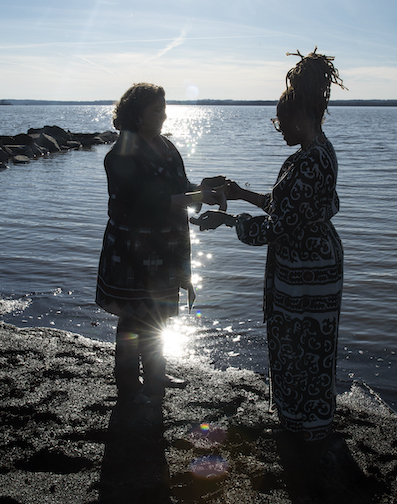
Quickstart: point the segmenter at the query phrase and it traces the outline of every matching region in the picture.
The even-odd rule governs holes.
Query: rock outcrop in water
[[[27,133],[22,133],[12,136],[0,136],[0,169],[6,167],[7,163],[11,162],[15,164],[26,163],[33,159],[53,153],[74,149],[89,148],[94,145],[114,143],[118,136],[118,132],[108,131],[101,133],[72,133],[54,125],[55,126],[45,126],[39,129],[30,128]]]

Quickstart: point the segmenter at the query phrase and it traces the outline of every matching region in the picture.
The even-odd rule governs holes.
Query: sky
[[[285,89],[285,74],[300,58],[295,56],[285,56],[287,52],[307,54],[317,46],[319,53],[335,56],[334,62],[349,92],[333,86],[330,99],[397,99],[397,2],[393,0],[81,0],[20,0],[12,1],[0,0],[1,23],[0,38],[0,99],[91,100],[117,100],[134,82],[150,82],[163,86],[168,100],[222,99],[245,100],[276,100]]]

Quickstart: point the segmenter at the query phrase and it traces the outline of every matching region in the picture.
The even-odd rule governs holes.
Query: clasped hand
[[[191,217],[190,220],[191,223],[199,226],[200,231],[215,229],[221,225],[225,223],[228,216],[228,214],[223,211],[215,211],[209,210],[197,217]]]
[[[202,195],[201,202],[210,205],[219,205],[219,210],[226,211],[227,207],[227,198],[225,192],[227,180],[224,176],[219,175],[214,177],[208,177],[203,179],[200,185]]]
[[[242,199],[243,192],[244,192],[242,188],[235,182],[230,180],[225,180],[225,189],[224,189],[227,200],[235,200]]]
[[[210,205],[219,204],[219,210],[226,211],[227,207],[227,200],[237,200],[242,198],[243,189],[235,182],[230,180],[223,176],[219,175],[214,177],[204,178],[200,185],[203,195],[202,202]]]
[[[215,229],[223,224],[232,225],[227,223],[234,217],[226,213],[227,205],[227,200],[236,200],[242,198],[242,189],[236,182],[229,180],[222,176],[218,176],[211,178],[203,179],[201,185],[204,194],[205,190],[210,187],[214,189],[218,198],[225,199],[219,207],[219,211],[214,211],[210,210],[205,212],[199,216],[190,218],[191,223],[199,226],[200,231]],[[214,203],[207,202],[203,195],[203,202],[209,204],[214,204]],[[219,204],[217,200],[216,204]]]

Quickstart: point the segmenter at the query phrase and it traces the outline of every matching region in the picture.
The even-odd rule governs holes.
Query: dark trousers
[[[120,395],[129,395],[138,392],[142,386],[146,387],[155,387],[157,382],[164,380],[165,374],[165,359],[163,355],[162,324],[158,322],[140,320],[138,324],[136,319],[120,317],[116,335],[116,345],[115,368],[116,383]]]

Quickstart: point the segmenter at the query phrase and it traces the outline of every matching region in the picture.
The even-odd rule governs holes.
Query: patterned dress
[[[272,397],[272,406],[276,407],[282,425],[293,431],[303,431],[306,439],[319,439],[325,436],[331,428],[335,406],[335,384],[337,343],[343,279],[343,248],[339,237],[330,220],[340,207],[336,191],[337,171],[337,159],[331,143],[320,135],[305,149],[301,149],[287,159],[281,168],[277,181],[271,193],[266,195],[264,209],[269,215],[254,217],[242,213],[238,218],[236,230],[240,240],[247,244],[257,246],[268,244],[264,297],[264,307],[267,329]]]
[[[110,313],[135,319],[138,331],[140,322],[152,318],[156,326],[168,317],[177,314],[178,307],[179,287],[191,290],[190,243],[187,213],[185,208],[171,211],[171,195],[185,193],[190,187],[181,156],[172,143],[166,137],[160,137],[163,147],[163,156],[159,155],[134,132],[122,131],[119,140],[105,158],[105,165],[108,181],[109,202],[108,209],[109,219],[104,236],[99,265],[96,298],[96,303]]]

